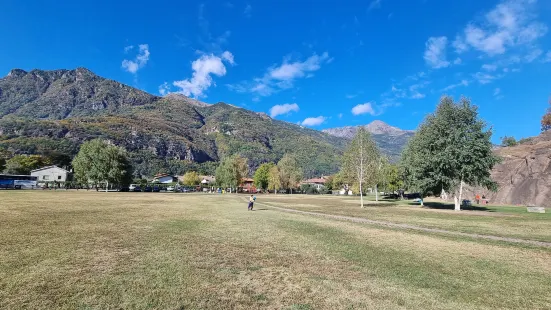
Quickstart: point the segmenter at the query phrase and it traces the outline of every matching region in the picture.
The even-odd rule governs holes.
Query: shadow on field
[[[443,203],[439,202],[425,202],[424,207],[425,208],[431,209],[450,210],[454,210],[454,204]],[[496,210],[487,208],[488,207],[476,206],[461,206],[461,210],[474,211],[496,212]],[[410,203],[410,205],[419,205],[416,203]]]

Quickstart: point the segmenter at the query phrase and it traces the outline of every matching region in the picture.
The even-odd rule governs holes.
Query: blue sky
[[[426,114],[433,111],[441,95],[466,96],[479,106],[481,115],[495,130],[494,141],[507,134],[518,138],[539,134],[539,119],[546,109],[551,90],[551,1],[538,0],[462,1],[412,0],[334,1],[285,0],[177,1],[32,1],[4,0],[0,12],[2,46],[0,50],[0,72],[8,73],[11,68],[34,69],[52,69],[86,67],[98,74],[139,88],[157,95],[178,92],[211,103],[222,101],[254,110],[272,114],[275,118],[319,129],[349,125],[366,124],[377,119],[405,129],[415,129]]]

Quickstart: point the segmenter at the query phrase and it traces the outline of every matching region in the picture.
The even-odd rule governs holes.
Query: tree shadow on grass
[[[425,202],[424,204],[424,208],[432,209],[447,210],[454,210],[455,207],[454,204],[445,203],[439,202]],[[474,211],[496,212],[496,210],[481,206],[461,206],[461,210]],[[411,205],[420,205],[417,203],[408,203]]]

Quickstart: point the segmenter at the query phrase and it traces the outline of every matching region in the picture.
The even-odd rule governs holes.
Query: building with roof
[[[37,177],[37,183],[57,182],[61,183],[72,180],[72,173],[67,170],[54,165],[52,166],[48,166],[37,169],[31,171],[31,176]]]
[[[155,175],[152,181],[153,183],[157,183],[166,184],[177,182],[177,178],[171,175],[163,173],[158,173],[160,174]]]
[[[301,185],[311,185],[317,189],[319,191],[325,188],[325,185],[327,181],[327,177],[323,176],[319,177],[321,178],[313,178],[301,181]]]

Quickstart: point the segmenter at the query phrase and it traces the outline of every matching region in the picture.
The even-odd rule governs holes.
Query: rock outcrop
[[[533,139],[529,142],[518,146],[501,148],[495,152],[504,159],[502,163],[496,166],[492,173],[492,177],[498,184],[499,188],[496,193],[487,193],[486,195],[492,203],[498,203],[518,205],[533,205],[551,208],[551,130]]]

